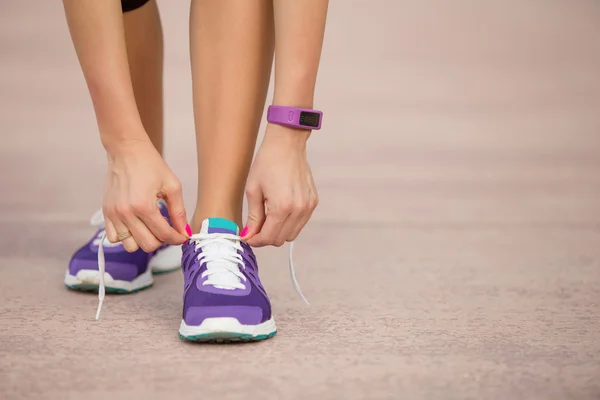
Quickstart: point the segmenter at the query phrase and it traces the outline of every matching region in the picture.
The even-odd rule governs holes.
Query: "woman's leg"
[[[163,49],[161,24],[155,0],[64,0],[64,6],[73,40],[90,92],[97,118],[99,131],[109,159],[107,187],[114,185],[116,174],[122,186],[112,186],[109,199],[130,192],[141,194],[131,202],[120,200],[119,205],[152,203],[167,181],[171,187],[178,187],[179,182],[170,172],[158,153],[162,153],[162,69]],[[153,281],[150,272],[166,272],[180,267],[181,253],[178,247],[171,246],[161,249],[157,256],[149,261],[142,249],[135,251],[143,242],[129,238],[122,241],[125,248],[113,246],[104,256],[105,271],[113,278],[105,284],[108,292],[134,292],[149,287]],[[100,287],[99,263],[90,261],[98,257],[100,238],[112,228],[116,240],[115,223],[118,219],[104,219],[106,231],[101,226],[88,243],[80,248],[71,259],[65,281],[67,287],[78,290],[88,290],[92,287]],[[182,217],[171,219],[180,231],[180,238],[171,244],[183,243],[186,220],[180,190],[169,199],[171,211],[182,210]],[[162,203],[155,211],[149,206],[148,216],[169,229],[163,218],[169,214]],[[133,152],[124,152],[130,142],[137,143],[136,150],[143,154],[129,164],[125,162],[132,157]],[[148,232],[146,246],[160,246],[162,241],[154,238],[154,232]],[[154,181],[169,174],[170,178],[153,187],[147,183],[150,175]],[[136,165],[132,172],[124,173],[124,165]],[[94,217],[96,224],[103,225],[98,215]],[[122,226],[119,232],[127,232],[128,226]]]
[[[255,146],[260,121],[265,102],[272,65],[274,37],[272,0],[192,0],[190,19],[190,38],[193,84],[193,95],[199,171],[197,204],[192,222],[192,230],[197,233],[204,218],[219,217],[234,221],[241,227],[244,189]]]
[[[128,6],[136,7],[140,1],[123,1],[124,17],[124,27],[130,73],[137,107],[144,127],[150,139],[159,153],[163,153],[163,38],[160,18],[156,0],[151,0],[140,7],[126,12]]]

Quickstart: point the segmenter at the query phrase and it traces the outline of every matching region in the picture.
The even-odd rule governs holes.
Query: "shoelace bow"
[[[189,289],[196,274],[200,271],[203,264],[211,263],[200,277],[210,277],[203,284],[218,287],[228,287],[232,289],[239,288],[244,289],[245,287],[238,279],[237,284],[232,280],[226,283],[214,281],[210,279],[221,274],[228,274],[246,282],[247,278],[240,272],[239,268],[245,269],[245,265],[242,257],[236,250],[243,250],[240,244],[240,236],[231,234],[200,234],[191,235],[190,240],[196,242],[196,249],[204,247],[213,243],[217,243],[231,246],[234,251],[229,255],[213,255],[204,253],[198,256],[200,262],[199,266],[195,270],[190,272],[190,276],[187,285],[184,289],[184,293]],[[98,261],[100,277],[100,282],[98,296],[98,306],[95,320],[99,319],[105,296],[105,283],[104,278],[105,270],[104,241],[106,237],[105,231],[102,231],[99,247],[98,256]],[[306,304],[310,304],[302,292],[296,277],[293,261],[293,255],[294,241],[289,243],[289,268],[291,280],[296,291]]]

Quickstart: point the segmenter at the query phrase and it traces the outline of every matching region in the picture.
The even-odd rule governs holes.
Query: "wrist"
[[[101,141],[103,146],[108,154],[120,152],[124,148],[128,148],[136,144],[150,141],[138,113],[127,112],[123,109],[115,110],[115,107],[105,108],[95,107],[97,123]]]
[[[122,132],[113,130],[109,131],[104,131],[100,133],[102,145],[105,149],[109,159],[114,159],[139,147],[151,143],[147,135],[143,130],[132,129]]]
[[[283,146],[305,149],[307,141],[311,134],[311,130],[306,130],[288,127],[269,123],[266,130],[264,140],[271,141],[275,141],[279,143]]]
[[[302,108],[313,108],[314,102],[314,97],[316,82],[316,70],[308,67],[302,63],[293,66],[289,65],[279,67],[276,71],[274,94],[273,104],[290,106]]]
[[[314,107],[314,91],[308,91],[304,89],[300,90],[293,90],[289,88],[276,90],[273,99],[272,104],[277,105],[300,108],[311,109]]]

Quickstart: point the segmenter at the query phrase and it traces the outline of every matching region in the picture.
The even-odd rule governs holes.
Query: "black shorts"
[[[126,12],[134,10],[141,7],[151,0],[121,0],[122,8],[123,12]]]

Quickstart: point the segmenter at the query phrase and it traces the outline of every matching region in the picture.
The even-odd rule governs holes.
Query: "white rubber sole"
[[[242,341],[254,341],[267,339],[273,336],[277,333],[275,322],[273,317],[263,323],[256,325],[242,325],[236,318],[226,317],[221,318],[207,318],[198,326],[189,326],[182,320],[180,325],[179,332],[180,338],[191,341],[204,342],[219,342]]]
[[[181,246],[170,246],[160,250],[150,259],[147,270],[142,274],[132,281],[115,280],[109,273],[104,272],[105,286],[107,293],[130,293],[145,289],[153,285],[154,281],[152,275],[164,273],[173,271],[181,267]],[[81,270],[74,276],[67,270],[64,281],[65,285],[69,288],[74,290],[91,291],[98,291],[100,280],[100,272],[95,270]]]
[[[145,272],[132,281],[115,280],[109,273],[105,272],[104,275],[105,288],[107,293],[130,293],[145,289],[153,285],[154,281],[151,268],[147,268]],[[97,291],[100,284],[100,272],[95,270],[80,270],[75,276],[71,275],[68,270],[65,275],[64,283],[69,289],[88,291]]]
[[[164,249],[158,251],[150,260],[148,265],[154,274],[159,274],[173,271],[181,268],[181,263],[182,251],[181,246],[169,246]]]

